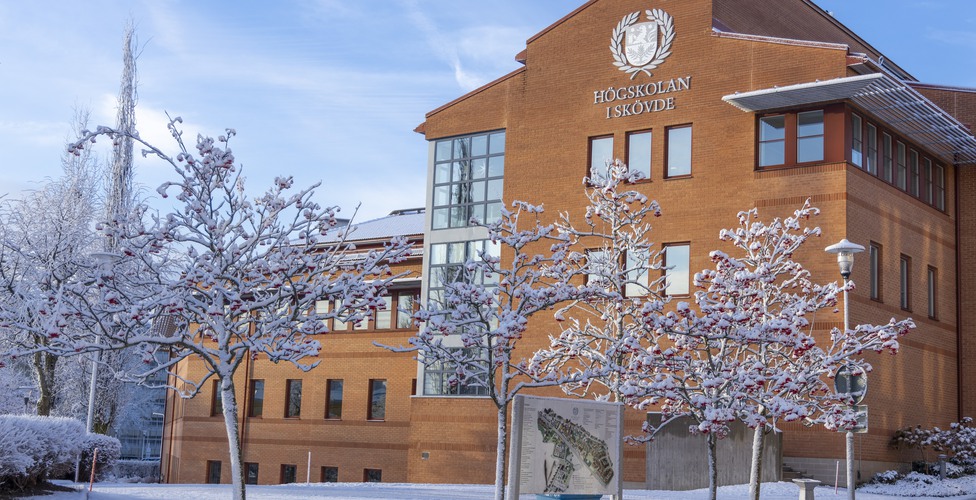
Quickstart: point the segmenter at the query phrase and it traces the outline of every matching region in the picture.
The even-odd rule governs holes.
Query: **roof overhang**
[[[829,102],[848,101],[876,117],[901,135],[926,148],[946,162],[954,164],[976,164],[976,139],[964,125],[909,86],[883,73],[875,73],[820,81],[726,95],[723,100],[746,112],[762,112]]]

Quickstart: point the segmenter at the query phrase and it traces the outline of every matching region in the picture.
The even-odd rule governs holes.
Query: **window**
[[[396,293],[397,315],[397,329],[409,329],[414,327],[413,314],[417,312],[419,292],[415,291],[403,291]]]
[[[935,184],[935,199],[934,203],[936,208],[940,210],[945,210],[945,178],[944,167],[940,165],[936,165],[935,170],[934,182]]]
[[[900,189],[907,190],[907,171],[906,148],[905,144],[899,141],[897,143],[897,185]]]
[[[485,222],[497,221],[501,214],[504,171],[505,131],[470,135],[436,141],[435,145],[432,226],[433,230],[469,226],[472,219]]]
[[[865,166],[866,170],[873,175],[878,175],[878,160],[877,137],[877,128],[869,122],[866,127],[866,135]]]
[[[667,129],[666,144],[666,169],[667,177],[674,177],[691,175],[692,147],[692,129],[691,125],[676,127],[671,127]]]
[[[820,161],[824,160],[824,112],[820,110],[797,113],[797,163]]]
[[[486,380],[473,378],[461,381],[456,380],[457,371],[456,365],[448,361],[425,362],[424,371],[424,395],[479,396],[483,396],[487,394]],[[469,348],[452,348],[463,352],[465,356],[477,356],[479,351]]]
[[[911,286],[910,282],[911,262],[910,257],[901,254],[900,263],[900,305],[903,310],[911,310]]]
[[[285,418],[299,418],[301,410],[302,384],[302,380],[298,379],[288,379],[286,383],[285,414]]]
[[[245,484],[255,485],[258,484],[259,470],[259,463],[245,463]]]
[[[605,250],[590,249],[592,250],[586,250],[587,262],[587,277],[586,284],[591,285],[609,287],[612,282],[612,275],[614,271],[614,266],[609,260],[609,256]]]
[[[932,161],[926,157],[923,161],[922,180],[923,184],[922,189],[922,200],[928,204],[932,205],[934,202],[933,193],[934,195],[933,182],[933,176]]]
[[[607,176],[607,165],[614,161],[613,150],[613,136],[600,137],[590,138],[590,142],[589,146],[590,152],[590,158],[587,175],[588,177],[603,176]]]
[[[458,282],[464,282],[478,284],[493,284],[498,276],[485,276],[480,273],[473,275],[465,270],[464,264],[469,260],[480,260],[480,253],[485,251],[489,255],[495,257],[500,256],[500,245],[486,240],[475,240],[473,241],[435,244],[430,245],[430,253],[428,277],[429,283],[429,299],[436,302],[442,302],[445,287],[451,283]]]
[[[652,135],[651,131],[645,131],[641,132],[632,132],[627,134],[627,164],[630,172],[639,172],[642,179],[650,179],[651,171],[651,161]]]
[[[249,412],[249,417],[261,417],[263,414],[264,388],[264,380],[251,380],[250,385],[250,398],[251,402]]]
[[[878,243],[871,242],[869,246],[870,287],[869,291],[871,299],[881,301],[882,299],[881,293],[882,289],[882,266],[881,268],[882,258],[881,247]]]
[[[280,484],[284,484],[295,483],[297,480],[297,466],[293,464],[282,464],[281,467],[280,480]]]
[[[386,384],[386,380],[382,379],[369,379],[369,405],[367,409],[367,420],[385,420],[386,393],[387,389]]]
[[[777,116],[765,117],[760,119],[759,144],[759,167],[781,165],[785,163],[786,130],[785,115],[779,115]]]
[[[624,294],[628,297],[635,297],[647,295],[650,283],[649,279],[650,251],[646,248],[635,248],[627,251],[626,256],[626,278]]]
[[[207,484],[221,484],[221,461],[215,461],[207,460]]]
[[[853,164],[859,167],[863,167],[863,130],[861,117],[852,113],[851,118],[852,144],[851,145],[851,160]]]
[[[689,277],[690,279],[690,246],[687,244],[672,244],[665,246],[665,254],[664,259],[666,283],[665,290],[665,295],[688,295],[690,291]]]
[[[212,387],[211,410],[210,416],[219,416],[223,414],[222,401],[222,397],[220,387],[220,380],[212,380]]]
[[[338,467],[332,466],[322,466],[321,471],[320,482],[326,483],[331,482],[338,482]]]
[[[890,183],[893,182],[893,166],[892,143],[892,139],[890,135],[886,133],[882,133],[882,140],[883,155],[882,168],[882,177],[885,181]]]
[[[920,183],[919,160],[918,152],[911,150],[909,154],[910,177],[909,182],[909,193],[914,196],[918,197],[920,192]]]
[[[937,302],[937,283],[938,273],[936,268],[929,266],[927,270],[928,306],[928,315],[930,319],[938,319]]]
[[[366,468],[368,469],[364,469],[364,477],[363,482],[381,482],[382,473],[381,469],[370,469]]]
[[[343,380],[338,379],[327,380],[326,389],[327,393],[325,415],[325,419],[341,419],[342,413],[343,389]]]

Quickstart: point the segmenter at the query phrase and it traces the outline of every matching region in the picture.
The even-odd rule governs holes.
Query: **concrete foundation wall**
[[[846,467],[844,459],[833,459],[794,457],[783,457],[783,464],[803,475],[820,481],[825,485],[835,485],[835,479],[839,487],[846,487]],[[895,469],[903,474],[911,471],[910,464],[902,462],[892,462],[857,460],[855,464],[855,470],[859,472],[858,484],[866,483],[877,473]]]
[[[658,490],[688,490],[708,487],[708,469],[706,439],[704,435],[689,433],[688,428],[695,423],[689,418],[681,418],[668,423],[647,446],[646,488]],[[753,430],[736,421],[729,436],[718,441],[717,452],[718,486],[749,483]],[[768,433],[764,442],[763,482],[780,480],[782,472],[782,443],[781,434]],[[661,414],[651,413],[647,417],[651,425],[657,425],[661,420]]]

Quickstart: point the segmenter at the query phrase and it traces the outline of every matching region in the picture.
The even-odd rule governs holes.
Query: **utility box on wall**
[[[669,422],[656,434],[655,439],[647,444],[646,479],[645,488],[655,490],[688,490],[708,487],[708,467],[706,439],[704,435],[689,433],[689,427],[696,424],[691,418],[683,417]],[[731,431],[727,437],[717,441],[718,486],[749,483],[752,450],[753,430],[738,421],[730,425]],[[762,482],[779,481],[782,475],[782,434],[770,432],[766,435],[764,443],[762,475]],[[650,425],[655,427],[662,422],[661,413],[648,413],[647,418]]]

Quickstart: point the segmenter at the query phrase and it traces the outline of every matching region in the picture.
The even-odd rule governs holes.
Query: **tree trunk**
[[[40,352],[34,354],[33,361],[33,365],[39,391],[39,396],[36,405],[36,411],[38,416],[50,416],[53,405],[53,389],[56,365],[58,358],[48,353]]]
[[[707,450],[709,474],[709,496],[710,500],[717,500],[717,437],[712,433],[707,434]]]
[[[228,441],[231,470],[231,476],[233,487],[233,500],[245,500],[246,496],[242,463],[243,458],[241,443],[239,436],[239,425],[234,382],[232,376],[220,377],[221,398]]]
[[[497,416],[498,420],[497,425],[496,460],[495,481],[495,500],[504,500],[505,496],[505,474],[506,452],[507,430],[507,404],[499,406]]]
[[[762,468],[764,445],[765,425],[760,425],[755,428],[754,435],[752,453],[752,460],[750,474],[750,486],[749,495],[751,500],[759,500],[762,479]]]

